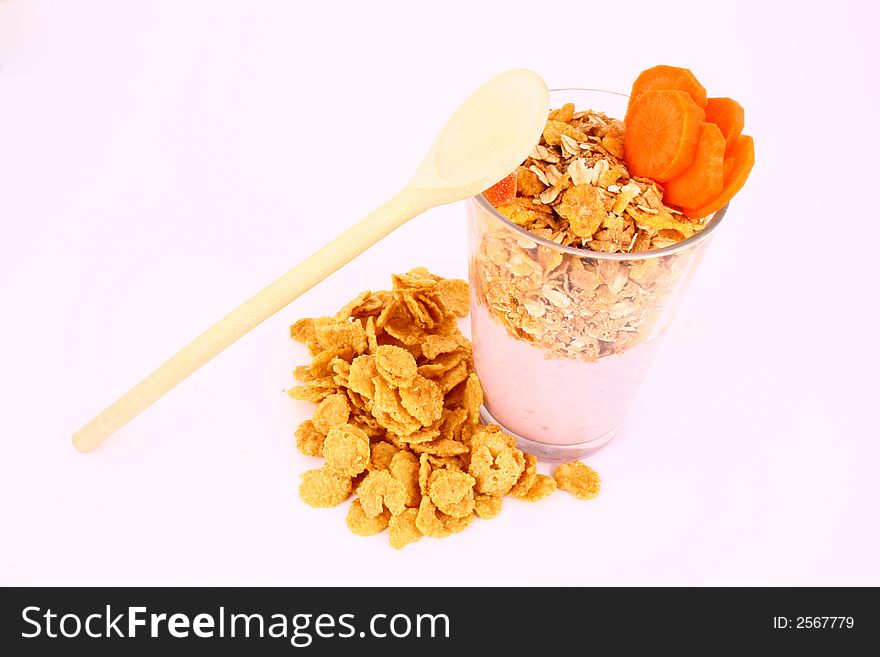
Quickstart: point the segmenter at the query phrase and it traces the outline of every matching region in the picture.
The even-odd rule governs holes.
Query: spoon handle
[[[231,344],[401,225],[435,204],[426,191],[407,187],[365,218],[331,241],[218,321],[138,383],[116,401],[74,433],[71,441],[78,451],[89,452]]]

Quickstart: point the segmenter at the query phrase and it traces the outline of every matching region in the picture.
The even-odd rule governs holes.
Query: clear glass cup
[[[467,201],[472,336],[476,369],[484,389],[483,420],[499,424],[517,438],[521,448],[545,460],[580,459],[607,444],[616,434],[659,345],[727,207],[710,216],[707,227],[690,238],[658,250],[636,253],[605,253],[563,246],[542,238],[513,223],[497,211],[481,194]],[[594,109],[616,119],[624,117],[627,95],[584,89],[551,90],[551,108],[573,101],[577,110]]]

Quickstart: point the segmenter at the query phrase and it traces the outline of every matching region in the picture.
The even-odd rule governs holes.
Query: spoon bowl
[[[481,192],[494,184],[516,169],[538,142],[544,127],[549,109],[549,94],[543,79],[534,72],[523,69],[514,69],[496,76],[476,90],[458,108],[441,131],[410,184],[415,187],[457,189],[455,201],[467,198]]]

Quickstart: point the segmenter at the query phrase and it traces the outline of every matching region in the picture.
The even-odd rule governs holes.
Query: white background
[[[877,44],[867,3],[708,3],[474,2],[14,2],[0,1],[0,520],[0,584],[139,585],[532,584],[880,584],[878,509],[878,355]],[[528,66],[554,85],[626,90],[639,71],[660,62],[690,66],[713,95],[732,96],[744,104],[758,164],[728,213],[618,439],[588,462],[604,477],[601,496],[585,503],[561,492],[533,506],[510,499],[500,517],[445,540],[425,539],[398,554],[382,536],[365,539],[347,532],[345,509],[313,510],[297,499],[299,473],[316,465],[294,449],[293,429],[311,410],[283,394],[306,351],[287,337],[287,325],[299,317],[330,313],[362,289],[388,287],[390,273],[422,264],[447,277],[466,276],[462,206],[442,207],[419,217],[247,336],[90,455],[75,453],[68,440],[74,430],[202,329],[401,188],[450,112],[472,89],[501,70]]]

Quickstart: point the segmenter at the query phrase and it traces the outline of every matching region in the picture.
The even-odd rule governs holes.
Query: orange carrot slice
[[[687,92],[698,106],[702,108],[706,107],[707,97],[706,90],[689,69],[664,65],[659,65],[645,70],[638,76],[633,84],[630,96],[630,106],[643,92],[651,90],[677,90]]]
[[[710,202],[698,208],[685,208],[684,211],[690,218],[695,219],[706,217],[726,205],[744,185],[755,162],[754,145],[752,137],[742,134],[737,140],[731,152],[726,156],[724,164],[724,186],[720,194]]]
[[[705,205],[720,194],[724,185],[724,170],[726,141],[719,127],[713,123],[703,122],[693,162],[683,173],[669,181],[664,187],[664,200],[679,206],[699,207]]]
[[[742,132],[744,125],[744,110],[740,104],[729,98],[709,98],[705,108],[706,116],[705,120],[715,124],[721,129],[727,143],[726,152],[730,152]]]
[[[496,208],[502,205],[512,202],[516,196],[517,184],[517,174],[514,172],[483,192],[487,200]]]
[[[625,119],[624,158],[631,175],[651,178],[662,183],[679,175],[693,162],[705,112],[693,101],[687,92],[676,90],[652,90],[642,93],[633,103]]]

